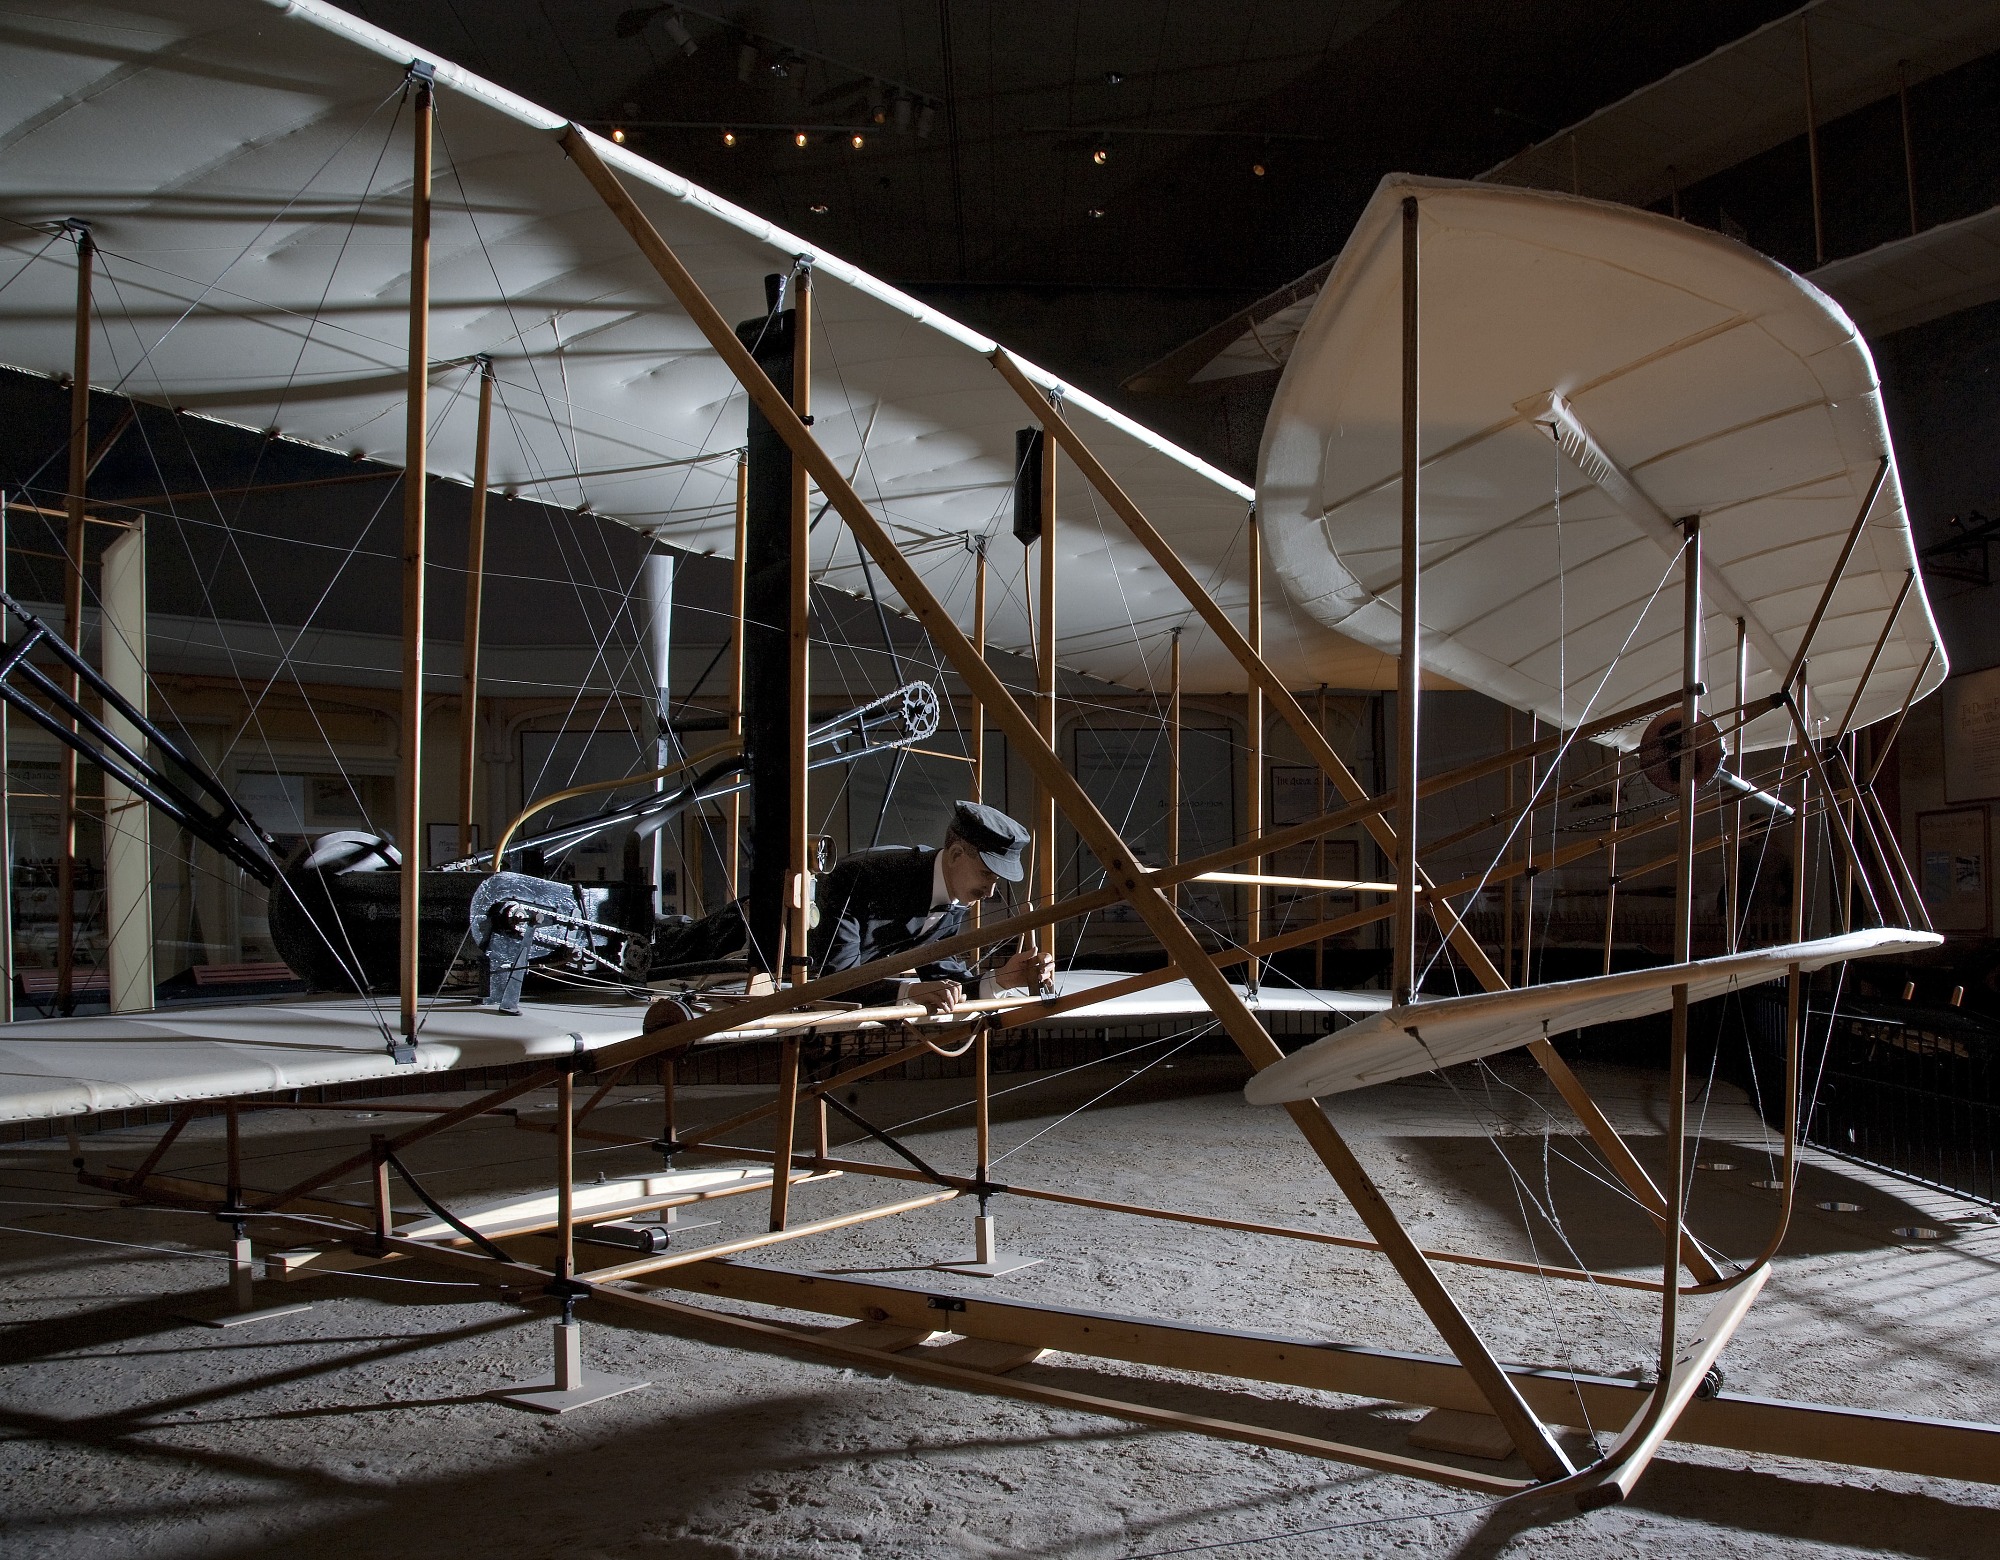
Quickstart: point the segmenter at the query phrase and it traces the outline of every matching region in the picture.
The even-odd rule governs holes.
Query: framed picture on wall
[[[1988,810],[1982,806],[1922,812],[1916,817],[1922,898],[1938,931],[1950,933],[1986,933],[1990,925],[1990,831]]]

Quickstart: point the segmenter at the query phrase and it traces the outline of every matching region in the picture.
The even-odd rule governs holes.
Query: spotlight
[[[871,122],[877,126],[883,126],[887,121],[887,113],[885,109],[878,107],[871,111]]]
[[[733,147],[736,143],[737,138],[734,132],[729,130],[725,130],[722,135],[722,141],[725,147]]]
[[[1251,165],[1251,171],[1253,175],[1260,178],[1265,176],[1267,172],[1267,168],[1265,164],[1261,162],[1256,162]]]
[[[916,134],[920,139],[928,137],[933,127],[935,118],[935,109],[933,104],[927,102],[922,105],[917,117]]]
[[[794,134],[794,145],[800,148],[805,148],[808,144],[809,138],[805,132],[801,131]]]
[[[771,76],[776,79],[783,80],[788,79],[791,73],[790,64],[786,59],[780,59],[772,62],[768,69]]]
[[[697,44],[689,33],[679,11],[668,11],[663,22],[663,28],[672,42],[680,48],[684,55],[691,56],[697,51]]]
[[[1104,208],[1089,208],[1087,212],[1088,216],[1094,219],[1102,218],[1105,214]]]
[[[824,215],[828,213],[829,207],[827,203],[821,202],[817,202],[810,205],[809,210],[816,215]]]
[[[626,132],[621,128],[614,128],[611,134],[611,138],[614,143],[622,145],[626,140]]]
[[[756,69],[759,57],[759,52],[754,44],[746,41],[739,47],[737,65],[737,75],[740,83],[748,83]]]
[[[1127,78],[1124,73],[1114,69],[1103,72],[1103,79],[1105,84],[1116,87],[1123,84]]]
[[[857,133],[851,136],[851,145],[856,150],[860,150],[864,145],[864,135]]]
[[[1098,166],[1103,166],[1108,162],[1110,154],[1109,149],[1102,147],[1097,147],[1091,154],[1091,161]]]

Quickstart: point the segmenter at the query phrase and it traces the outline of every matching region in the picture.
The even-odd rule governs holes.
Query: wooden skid
[[[1387,1401],[1485,1413],[1485,1401],[1461,1367],[1448,1358],[1144,1318],[1080,1312],[1020,1299],[961,1296],[902,1285],[715,1260],[659,1275],[651,1284],[736,1300],[913,1327],[941,1327],[966,1337],[1173,1370],[1185,1370]],[[1681,1443],[2000,1485],[2000,1426],[1725,1393],[1690,1400],[1665,1439]],[[1640,1409],[1651,1389],[1631,1380],[1511,1363],[1506,1369],[1524,1397],[1545,1422],[1577,1428],[1623,1423]]]

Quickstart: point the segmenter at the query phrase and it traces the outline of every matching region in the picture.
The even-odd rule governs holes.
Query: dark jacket
[[[931,906],[936,847],[889,847],[856,853],[845,858],[815,886],[820,919],[810,938],[812,975],[836,973],[953,936],[963,929],[967,907],[955,904],[945,910],[935,926],[925,929]],[[956,980],[971,993],[978,981],[971,967],[959,958],[917,965],[898,979]],[[873,1004],[894,1000],[896,980],[885,980],[845,994],[847,999]]]

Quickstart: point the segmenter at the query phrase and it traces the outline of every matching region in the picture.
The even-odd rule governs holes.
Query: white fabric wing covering
[[[1655,1014],[1671,1008],[1673,986],[1685,983],[1693,1002],[1781,977],[1794,964],[1808,971],[1853,958],[1915,952],[1938,947],[1943,939],[1933,934],[1892,928],[1859,932],[1670,966],[1470,996],[1436,999],[1382,1012],[1311,1044],[1254,1075],[1244,1090],[1251,1104],[1270,1105],[1324,1096],[1496,1055],[1552,1034]]]
[[[1541,192],[1391,175],[1370,202],[1297,339],[1265,429],[1257,494],[1277,574],[1298,605],[1330,627],[1388,651],[1400,644],[1403,200],[1415,198],[1419,214],[1421,626],[1425,667],[1564,727],[1679,688],[1681,610],[1673,521],[1699,515],[1705,554],[1704,678],[1714,704],[1734,688],[1739,611],[1745,620],[1751,698],[1776,692],[1883,457],[1893,464],[1811,650],[1813,699],[1836,716],[1845,708],[1915,559],[1871,356],[1839,306],[1782,266],[1713,232],[1636,209]],[[1855,713],[1859,725],[1895,714],[1937,635],[1920,583],[1904,606]],[[1567,417],[1613,465],[1608,491],[1593,460],[1559,448],[1552,433]],[[1768,712],[1748,732],[1752,748],[1789,741],[1787,716]],[[1922,692],[1946,675],[1940,650]]]
[[[100,247],[93,377],[101,387],[393,465],[403,465],[412,120],[400,101],[407,64],[426,53],[322,4],[243,0],[55,0],[8,16],[0,61],[0,297],[0,361],[54,378],[70,370],[75,286],[72,245],[49,234],[64,219],[87,220]],[[446,62],[437,62],[430,470],[466,482],[473,468],[477,355],[491,356],[499,384],[490,476],[496,489],[611,516],[699,553],[732,548],[735,452],[744,442],[746,397],[557,142],[563,120]],[[1010,536],[1015,431],[1033,417],[987,359],[995,343],[848,263],[607,140],[594,144],[730,323],[765,314],[764,276],[814,261],[814,432],[962,624],[971,619],[973,540],[993,537],[990,642],[1009,651],[1029,646],[1022,550]],[[1059,656],[1064,665],[1132,688],[1164,683],[1170,629],[1189,620],[1186,603],[1065,461],[1057,497]],[[1035,383],[1053,391],[1094,453],[1233,615],[1247,609],[1242,535],[1252,490],[1032,364]],[[1294,686],[1392,686],[1390,660],[1277,603],[1267,630],[1267,655]],[[1240,690],[1243,673],[1196,620],[1183,640],[1188,691]],[[853,543],[833,521],[815,528],[814,566],[832,587],[865,593]]]
[[[415,1064],[396,1066],[385,1049],[396,1011],[357,998],[305,1003],[250,1004],[131,1015],[24,1021],[0,1027],[0,1121],[36,1120],[486,1067],[555,1060],[636,1036],[644,1007],[538,1003],[513,1016],[462,1005],[434,1005],[424,1015]]]

